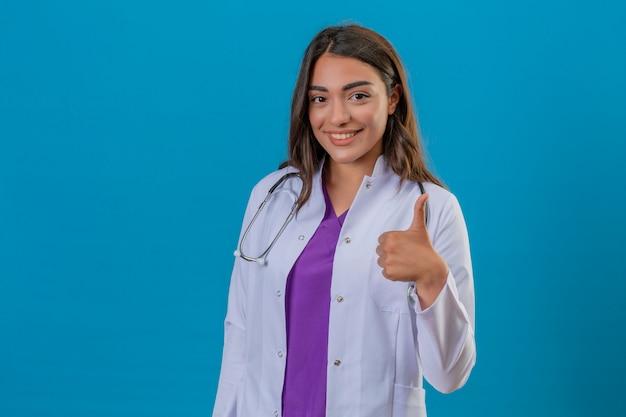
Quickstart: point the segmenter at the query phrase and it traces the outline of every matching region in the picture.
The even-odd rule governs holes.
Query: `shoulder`
[[[433,221],[442,226],[452,222],[461,221],[464,223],[463,216],[460,204],[455,194],[448,190],[436,184],[428,182],[423,183],[425,191],[429,196],[428,202],[429,208],[429,215]]]
[[[258,191],[266,193],[275,184],[282,178],[286,175],[291,172],[298,172],[295,168],[289,166],[273,171],[269,173],[262,178],[254,185],[253,189],[253,193],[258,190]]]
[[[288,166],[269,173],[262,178],[254,185],[250,194],[249,203],[258,202],[262,201],[273,186],[277,185],[283,179],[287,178],[288,174],[298,172],[295,168]],[[291,189],[295,184],[289,184]]]
[[[402,181],[401,177],[392,170],[385,159],[381,156],[377,162],[374,171],[374,176],[379,175],[382,179],[386,187],[395,187],[400,196],[409,197],[409,200],[416,200],[422,193],[422,186],[425,193],[429,194],[429,204],[438,208],[458,206],[458,201],[455,195],[450,190],[431,182],[423,182],[419,183],[413,180],[408,180]]]
[[[429,195],[429,201],[433,204],[445,206],[454,205],[459,205],[458,201],[455,195],[450,191],[436,184],[428,182],[424,182],[423,184],[425,192]]]

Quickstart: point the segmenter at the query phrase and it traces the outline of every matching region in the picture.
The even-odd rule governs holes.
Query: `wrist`
[[[425,277],[426,278],[421,280],[421,286],[428,288],[438,288],[442,287],[445,283],[447,279],[448,273],[448,269],[447,265],[444,260],[439,256],[436,263],[435,261],[429,270],[430,273]]]
[[[436,299],[444,287],[447,281],[448,271],[448,267],[442,259],[441,262],[437,262],[431,269],[431,272],[428,277],[424,277],[415,281],[415,290],[422,308],[424,309],[430,306]]]

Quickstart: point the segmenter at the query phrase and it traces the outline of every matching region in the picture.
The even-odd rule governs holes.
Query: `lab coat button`
[[[341,361],[337,359],[336,360],[335,359],[333,363],[335,366],[339,366],[341,365]]]
[[[345,243],[347,244],[351,243],[351,241],[350,237],[346,237],[344,240]]]
[[[283,352],[279,350],[277,353],[277,356],[280,358],[282,358],[284,354],[283,353]]]
[[[304,235],[299,235],[298,238],[300,241],[304,240]]]
[[[371,182],[367,182],[366,185],[366,189],[370,189],[372,187],[372,183]]]
[[[274,412],[275,417],[278,417],[279,416],[279,412],[280,411],[276,410]]]
[[[338,303],[340,303],[344,301],[344,298],[342,296],[338,296],[336,299]]]
[[[281,297],[282,294],[280,290],[276,292],[276,296],[279,297]]]

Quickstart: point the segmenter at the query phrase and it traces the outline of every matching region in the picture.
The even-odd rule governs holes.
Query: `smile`
[[[351,132],[337,133],[333,133],[329,132],[328,134],[332,139],[339,140],[345,140],[350,138],[354,136],[361,131],[353,131]]]

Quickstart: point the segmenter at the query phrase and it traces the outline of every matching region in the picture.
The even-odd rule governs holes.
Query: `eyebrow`
[[[355,82],[349,83],[342,87],[342,91],[346,91],[351,89],[357,87],[365,85],[373,85],[373,83],[368,81],[357,81]],[[317,91],[328,92],[327,88],[320,86],[312,85],[307,89],[310,91]]]

